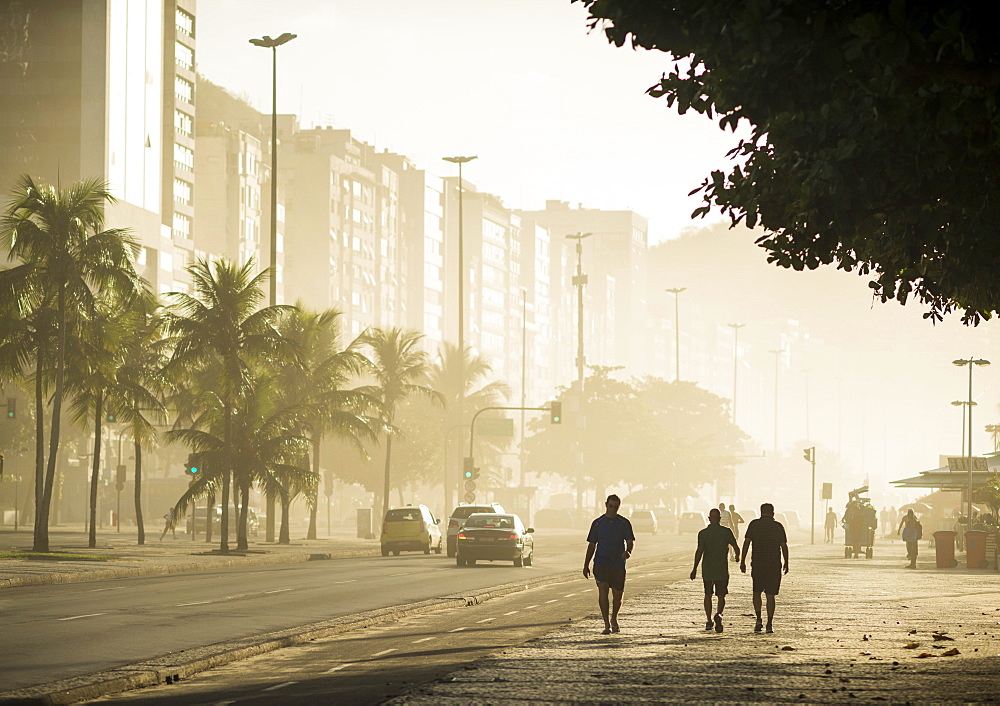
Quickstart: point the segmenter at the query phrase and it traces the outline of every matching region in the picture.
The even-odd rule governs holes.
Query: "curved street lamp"
[[[248,41],[255,46],[272,49],[272,99],[271,156],[270,237],[269,258],[270,266],[274,270],[269,280],[269,304],[274,307],[277,303],[277,282],[278,276],[277,253],[277,140],[276,100],[277,84],[276,48],[294,39],[297,35],[286,32],[275,38],[265,35],[262,39],[252,38]],[[266,502],[265,539],[269,542],[273,542],[275,533],[275,500],[269,496]]]

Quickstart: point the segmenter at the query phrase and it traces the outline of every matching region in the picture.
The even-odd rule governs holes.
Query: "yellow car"
[[[415,551],[422,551],[426,554],[433,552],[440,554],[443,549],[443,539],[441,530],[438,526],[440,521],[434,518],[430,510],[424,504],[390,508],[386,514],[382,524],[381,543],[381,556],[388,556],[390,552],[397,556],[402,550]]]

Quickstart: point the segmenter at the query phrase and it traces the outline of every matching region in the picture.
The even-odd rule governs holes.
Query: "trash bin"
[[[955,538],[958,532],[952,531],[938,531],[933,533],[936,553],[936,568],[952,568],[956,567],[958,563],[955,557]]]
[[[970,530],[965,532],[966,544],[966,552],[967,568],[988,568],[989,566],[986,556],[986,538],[987,532],[980,530]]]

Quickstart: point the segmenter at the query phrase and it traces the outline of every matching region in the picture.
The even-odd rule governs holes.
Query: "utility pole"
[[[664,291],[674,294],[675,304],[675,382],[679,382],[679,294],[687,289],[683,287],[678,288],[669,288]]]
[[[811,504],[810,527],[810,544],[815,544],[815,479],[816,457],[816,447],[812,446],[803,450],[803,458],[807,461],[811,463],[811,475],[812,479],[811,486]]]
[[[578,339],[576,363],[577,369],[577,383],[580,406],[580,414],[581,420],[585,420],[584,405],[585,356],[584,349],[584,317],[583,313],[584,299],[584,288],[588,281],[588,277],[582,272],[582,240],[592,235],[592,233],[579,233],[564,236],[568,239],[576,241],[577,266],[575,275],[572,279],[573,285],[577,287],[577,317]],[[582,511],[583,491],[582,485],[584,465],[582,443],[583,428],[579,427],[579,450],[577,484],[577,509]]]

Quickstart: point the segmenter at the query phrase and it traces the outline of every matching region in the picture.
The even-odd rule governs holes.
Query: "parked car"
[[[389,508],[384,518],[380,540],[382,556],[388,556],[391,551],[395,555],[405,550],[441,553],[443,548],[443,537],[439,526],[440,520],[434,518],[428,507],[423,504]]]
[[[533,562],[533,528],[525,528],[521,520],[516,514],[478,513],[469,516],[456,536],[457,542],[456,563],[459,567],[475,565],[478,560],[501,561],[511,560],[515,566],[531,566]]]
[[[208,507],[195,507],[193,515],[189,512],[186,523],[186,531],[190,534],[193,530],[203,534],[206,532]],[[260,522],[256,509],[252,507],[247,507],[247,530],[248,536],[258,537]],[[238,519],[239,508],[234,506],[228,506],[229,531],[231,536],[235,536]],[[221,531],[222,507],[217,505],[212,507],[212,527],[213,533]]]
[[[782,512],[787,522],[786,528],[791,529],[798,529],[801,525],[801,521],[799,515],[796,511],[786,510]]]
[[[460,503],[453,511],[449,519],[447,530],[446,542],[447,546],[447,556],[454,557],[456,550],[456,537],[461,526],[470,515],[476,513],[504,513],[505,509],[499,503],[483,504],[468,504]]]
[[[533,524],[537,527],[547,529],[581,529],[585,533],[588,528],[592,518],[587,519],[583,524],[577,520],[577,515],[575,510],[551,508],[545,508],[537,511],[534,515],[534,520]]]
[[[776,521],[783,525],[787,532],[788,530],[792,529],[787,518],[784,513],[775,511],[773,516]]]
[[[656,514],[653,510],[645,509],[633,510],[628,519],[629,519],[635,532],[647,532],[656,535],[658,530],[658,523]]]
[[[748,524],[759,516],[756,510],[740,510],[738,512],[743,519],[744,523]]]
[[[686,532],[698,532],[707,526],[707,521],[704,515],[696,512],[682,512],[678,519],[678,534],[682,534]]]

